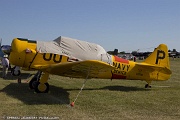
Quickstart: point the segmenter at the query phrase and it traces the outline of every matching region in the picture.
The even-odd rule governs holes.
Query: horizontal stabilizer
[[[154,65],[148,64],[137,63],[136,65],[147,70],[147,71],[150,70],[148,71],[156,70],[162,72],[166,74],[172,74],[172,72],[169,68],[161,66]]]

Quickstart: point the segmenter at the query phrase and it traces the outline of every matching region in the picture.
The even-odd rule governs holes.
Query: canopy
[[[63,55],[67,56],[71,58],[75,58],[79,60],[96,60],[109,61],[109,57],[110,55],[105,52],[104,48],[97,44],[79,40],[66,37],[63,37],[61,36],[56,39],[52,41],[48,42],[41,41],[37,41],[37,50],[41,53],[52,53],[56,54]]]

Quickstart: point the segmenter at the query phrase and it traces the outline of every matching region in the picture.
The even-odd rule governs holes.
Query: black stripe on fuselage
[[[16,38],[19,40],[23,41],[27,41],[29,43],[36,43],[38,42],[34,40],[30,40],[23,38]]]

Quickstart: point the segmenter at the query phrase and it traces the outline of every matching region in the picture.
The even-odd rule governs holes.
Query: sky
[[[50,41],[55,39],[60,36],[63,36],[86,41],[99,44],[107,51],[112,51],[115,49],[122,51],[129,52],[138,50],[141,51],[151,51],[161,43],[167,44],[170,50],[175,49],[180,52],[180,0],[0,0],[0,37],[3,41],[2,44],[7,45],[11,45],[12,40],[15,38],[26,38],[31,40]]]

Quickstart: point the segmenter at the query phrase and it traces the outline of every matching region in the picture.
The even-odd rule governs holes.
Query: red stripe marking
[[[112,74],[112,79],[126,79],[126,76],[114,74]]]
[[[129,61],[125,59],[115,56],[114,57],[116,62],[125,63],[129,64]]]

